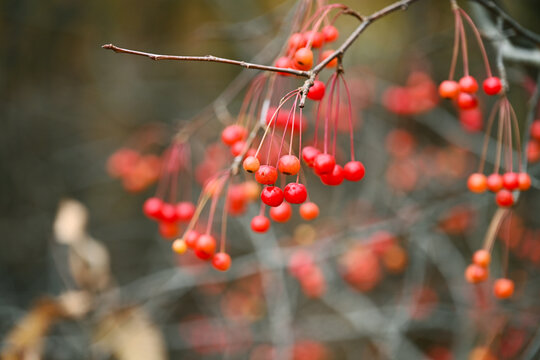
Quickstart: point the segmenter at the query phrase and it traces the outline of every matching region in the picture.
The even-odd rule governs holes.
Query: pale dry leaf
[[[82,203],[72,199],[68,199],[60,202],[59,208],[53,225],[54,233],[58,242],[64,244],[73,244],[84,239],[86,235],[86,229],[88,218],[88,211]]]
[[[96,337],[97,345],[103,350],[114,355],[118,360],[163,360],[167,358],[165,344],[162,333],[145,312],[141,308],[135,307],[119,310],[105,317],[99,324],[96,333]]]
[[[84,291],[67,291],[59,296],[58,299],[59,304],[62,308],[66,315],[72,318],[80,318],[87,314],[90,310],[92,305],[92,298],[88,292]]]
[[[105,246],[95,239],[87,236],[84,239],[74,244],[70,248],[68,260],[71,272],[74,279],[80,287],[91,291],[104,290],[110,285],[110,259],[109,254]]]

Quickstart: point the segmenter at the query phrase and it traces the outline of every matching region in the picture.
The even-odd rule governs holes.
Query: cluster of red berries
[[[178,254],[184,254],[189,249],[193,250],[195,255],[202,260],[211,261],[213,267],[218,270],[225,271],[229,269],[231,264],[231,259],[230,255],[223,251],[216,252],[217,248],[217,241],[211,234],[201,234],[194,230],[190,230],[185,233],[181,239],[177,239],[173,242],[172,249]]]
[[[467,184],[470,191],[476,193],[482,193],[488,190],[495,193],[495,200],[498,205],[502,207],[511,207],[514,203],[514,198],[512,192],[513,190],[526,191],[531,187],[531,177],[526,173],[522,172],[518,173],[512,172],[507,172],[503,174],[494,173],[486,177],[483,173],[474,173],[469,176]]]
[[[326,283],[324,275],[320,267],[318,266],[310,253],[303,251],[297,251],[292,254],[289,260],[289,273],[298,280],[305,295],[312,298],[318,298],[323,295],[326,289]]]
[[[158,228],[161,236],[167,239],[178,237],[180,230],[179,223],[188,223],[194,215],[195,207],[192,202],[184,201],[176,203],[177,204],[166,202],[158,197],[150,197],[144,202],[143,209],[144,214],[149,218],[158,222],[159,226]]]
[[[540,161],[540,119],[535,119],[531,125],[530,132],[530,138],[527,147],[527,157],[529,162],[536,162]]]
[[[429,75],[423,72],[415,71],[409,75],[405,86],[392,86],[386,89],[383,95],[382,102],[389,111],[399,115],[414,115],[424,113],[434,108],[437,104],[439,99],[437,95],[437,87]]]
[[[472,263],[467,268],[465,272],[465,278],[467,282],[474,284],[480,283],[486,281],[489,276],[489,265],[491,261],[491,256],[488,250],[484,249],[476,251],[473,256]],[[511,297],[514,292],[514,283],[512,280],[505,278],[500,278],[494,281],[493,290],[494,294],[497,298],[504,299]]]
[[[230,151],[233,156],[238,156],[243,153],[245,146],[246,148],[247,129],[241,125],[237,124],[227,126],[222,132],[221,135],[221,139],[224,144],[230,147]]]
[[[109,158],[107,162],[107,171],[111,177],[121,179],[123,187],[128,191],[133,192],[140,192],[147,188],[157,181],[161,166],[161,158],[153,154],[145,155],[136,150],[128,148],[120,148],[113,153]]]

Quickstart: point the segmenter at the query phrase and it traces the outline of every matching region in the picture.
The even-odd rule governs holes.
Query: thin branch
[[[240,66],[249,69],[254,69],[266,71],[286,73],[299,76],[306,77],[310,77],[310,72],[306,71],[297,70],[289,68],[280,68],[276,67],[250,63],[245,61],[234,60],[230,59],[217,57],[212,55],[200,56],[187,56],[165,55],[156,54],[122,48],[116,46],[112,44],[107,44],[102,46],[102,48],[111,50],[117,53],[122,53],[147,57],[153,60],[194,61],[223,63]]]

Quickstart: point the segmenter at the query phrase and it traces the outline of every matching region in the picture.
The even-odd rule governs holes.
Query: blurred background
[[[248,223],[259,207],[251,204],[246,216],[230,219],[228,235],[233,264],[229,272],[222,274],[190,256],[180,259],[140,210],[145,199],[154,193],[155,186],[131,187],[107,173],[109,157],[122,147],[158,157],[170,143],[172,134],[194,118],[209,120],[190,140],[195,168],[209,156],[205,151],[218,140],[223,126],[208,107],[231,83],[239,85],[226,100],[230,114],[237,114],[247,81],[255,74],[225,64],[158,62],[100,49],[105,43],[163,54],[212,55],[271,64],[285,41],[295,1],[199,0],[136,2],[119,0],[82,2],[62,0],[0,2],[0,158],[0,228],[4,245],[0,251],[0,334],[2,349],[7,355],[10,344],[23,344],[29,352],[8,358],[81,359],[421,359],[535,359],[540,358],[539,301],[540,230],[538,192],[540,169],[534,162],[529,168],[534,187],[524,195],[502,231],[512,242],[508,264],[509,277],[517,282],[514,299],[502,302],[492,297],[491,282],[474,288],[462,277],[473,251],[479,249],[496,208],[492,196],[469,194],[465,178],[476,169],[483,138],[482,121],[467,122],[449,102],[438,102],[435,85],[446,79],[451,57],[454,23],[448,2],[421,1],[370,26],[345,56],[346,77],[352,89],[356,123],[356,153],[368,170],[364,182],[333,188],[323,187],[314,176],[308,177],[311,198],[322,206],[320,220],[302,224],[297,215],[290,224],[275,224],[267,235],[253,235]],[[529,103],[536,87],[537,67],[509,62],[506,66],[511,88],[509,96],[526,137],[526,118],[539,116],[535,104]],[[388,89],[414,87],[413,73],[425,87],[424,100],[434,95],[433,101],[404,113],[393,101]],[[499,2],[522,25],[540,34],[538,1]],[[290,262],[314,262],[319,278],[306,285],[290,269]],[[493,278],[501,276],[507,252],[498,239],[493,252]],[[390,1],[344,2],[363,14],[370,14]],[[483,78],[481,59],[471,36],[471,71]],[[341,40],[357,26],[353,17],[340,19]],[[483,98],[480,106],[485,121],[494,99]],[[393,253],[377,256],[378,243],[389,243]],[[88,237],[83,247],[73,246],[72,234]],[[193,180],[188,186],[194,202],[201,188]],[[510,39],[517,45],[528,49],[534,45],[516,36]],[[58,210],[67,210],[64,220],[53,230]],[[292,89],[303,82],[290,78],[283,88]],[[463,7],[474,17],[480,13],[463,1]],[[486,41],[489,55],[495,55],[490,42]],[[347,150],[347,134],[341,139]]]

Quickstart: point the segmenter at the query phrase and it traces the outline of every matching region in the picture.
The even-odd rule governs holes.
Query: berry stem
[[[507,213],[508,213],[508,209],[498,208],[493,217],[490,223],[484,239],[483,249],[488,250],[486,251],[491,252],[492,250],[495,238],[502,221]]]
[[[343,83],[347,97],[348,105],[348,121],[350,136],[350,143],[351,161],[355,161],[354,140],[354,132],[352,120],[352,110],[351,95],[347,84],[342,74],[340,74],[341,79]]]
[[[490,66],[485,48],[482,40],[481,35],[474,23],[470,17],[464,10],[460,8],[459,10],[469,24],[475,35],[479,47],[481,51],[486,70],[487,73],[487,77],[492,77],[492,74]]]
[[[488,119],[488,122],[485,133],[484,138],[482,153],[479,168],[478,173],[483,173],[484,169],[487,152],[489,143],[490,133],[491,133],[495,117],[500,106],[502,99],[499,99],[495,104],[493,108],[490,113],[490,115]]]
[[[460,31],[459,26],[460,20],[458,14],[454,11],[454,16],[455,24],[453,52],[452,57],[450,70],[448,80],[453,80],[454,79],[454,75],[457,62],[457,57],[459,52],[460,36]]]
[[[465,76],[469,76],[468,60],[468,54],[466,36],[465,30],[462,19],[458,10],[454,10],[456,15],[458,18],[460,35],[461,39],[461,43],[463,59],[463,68],[464,74]]]

